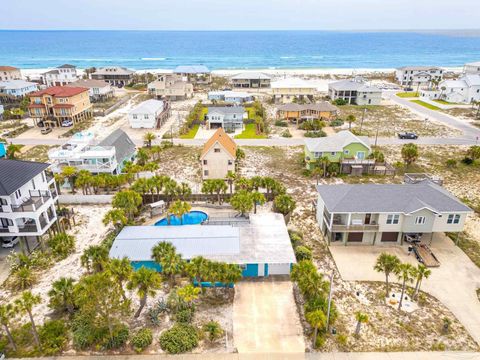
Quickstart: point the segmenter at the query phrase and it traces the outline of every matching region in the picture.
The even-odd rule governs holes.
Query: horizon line
[[[249,31],[262,32],[301,31],[314,31],[337,32],[404,32],[427,31],[480,31],[480,27],[478,28],[427,28],[405,29],[330,29],[207,29],[209,30],[201,29],[109,29],[103,28],[81,29],[70,28],[61,29],[63,28],[53,29],[22,29],[16,28],[8,29],[0,29],[0,31],[49,31],[53,32],[58,31],[129,31],[136,32],[149,31],[180,32],[220,32],[218,31],[227,32],[251,32]]]

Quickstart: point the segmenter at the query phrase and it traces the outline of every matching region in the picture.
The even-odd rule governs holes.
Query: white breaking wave
[[[163,57],[159,57],[157,58],[141,58],[142,61],[163,61],[167,59]]]

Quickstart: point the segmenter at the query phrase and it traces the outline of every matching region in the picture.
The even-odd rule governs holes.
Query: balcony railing
[[[337,224],[333,224],[332,227],[332,231],[334,232],[349,231],[374,231],[379,229],[379,225],[377,224],[359,224],[353,225]]]
[[[47,201],[52,197],[51,193],[46,190],[30,190],[29,195],[30,195],[22,204],[18,205],[10,205],[11,212],[35,212],[39,208]]]
[[[36,225],[32,224],[27,224],[20,228],[19,226],[19,232],[22,233],[34,233],[38,232],[38,229]]]

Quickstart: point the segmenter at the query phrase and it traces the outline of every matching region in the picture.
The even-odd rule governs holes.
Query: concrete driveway
[[[422,289],[434,296],[439,300],[451,311],[470,333],[476,342],[480,344],[480,302],[476,294],[476,289],[480,287],[480,270],[465,254],[460,248],[456,247],[452,241],[443,234],[435,234],[431,246],[432,250],[442,264],[437,268],[432,268],[432,275],[422,283]],[[376,259],[381,252],[386,252],[397,255],[403,262],[418,263],[413,255],[408,257],[407,246],[331,246],[330,250],[343,280],[357,280],[384,281],[384,275],[373,270]]]
[[[282,281],[269,280],[262,281],[242,281],[236,285],[233,312],[233,333],[235,346],[239,353],[304,353],[305,347],[302,328],[294,299],[292,283],[288,280]]]

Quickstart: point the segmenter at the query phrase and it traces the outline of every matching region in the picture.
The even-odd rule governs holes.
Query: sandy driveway
[[[239,353],[304,353],[305,347],[302,330],[293,295],[292,283],[288,280],[284,281],[274,281],[270,280],[256,282],[244,281],[237,284],[235,294],[233,311],[234,337],[235,346]]]
[[[423,290],[433,295],[439,300],[454,314],[476,341],[480,344],[480,303],[476,294],[476,289],[480,287],[480,269],[472,263],[462,250],[454,245],[452,241],[442,234],[435,234],[431,247],[441,264],[439,268],[432,268],[432,274],[429,279],[425,280],[422,286]],[[404,262],[418,264],[414,256],[408,256],[406,246],[331,246],[330,249],[343,280],[359,280],[384,281],[384,275],[373,270],[374,263],[379,254],[384,251],[396,255]]]

